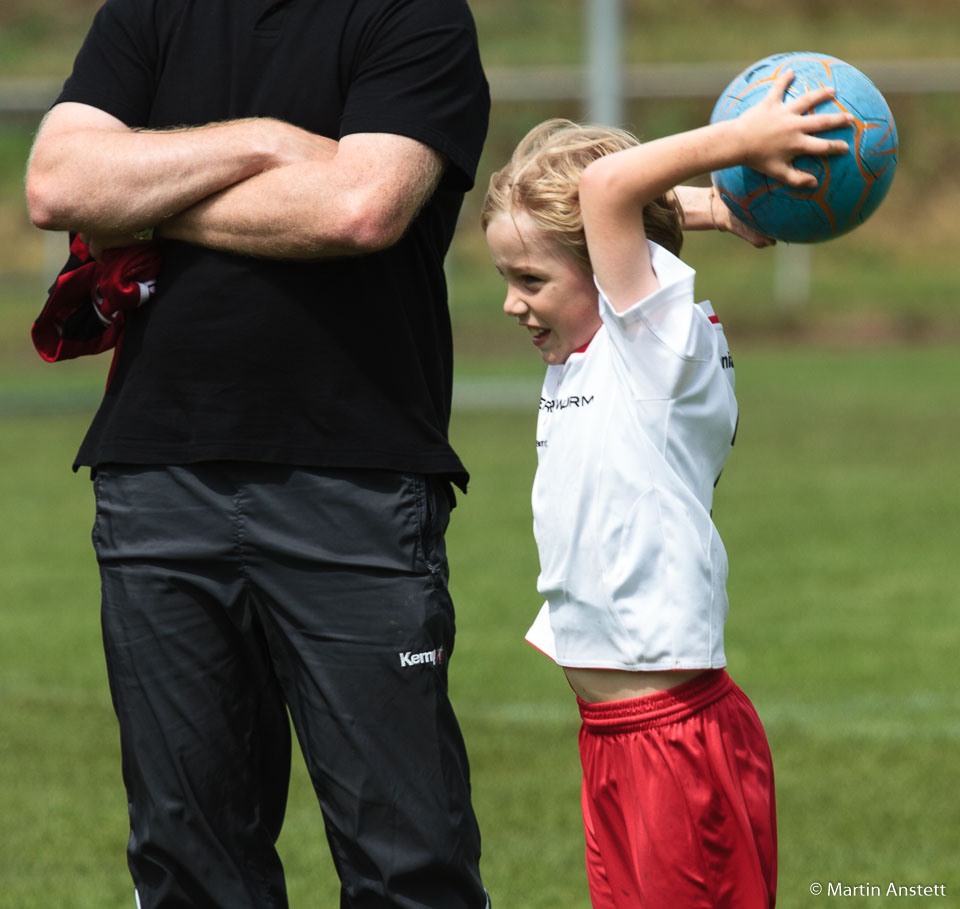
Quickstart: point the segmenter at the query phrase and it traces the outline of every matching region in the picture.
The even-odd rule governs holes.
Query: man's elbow
[[[32,224],[36,227],[45,230],[53,230],[55,218],[54,209],[43,181],[31,173],[28,173],[26,183],[26,203],[28,215]]]
[[[389,248],[398,242],[406,231],[412,218],[412,213],[402,210],[389,208],[376,204],[361,204],[355,206],[345,214],[340,226],[340,242],[356,255],[370,254]]]
[[[31,223],[38,228],[44,230],[62,230],[69,219],[63,196],[58,190],[55,181],[31,168],[28,172],[26,180],[26,206]]]

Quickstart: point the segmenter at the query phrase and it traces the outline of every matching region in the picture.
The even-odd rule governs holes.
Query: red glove
[[[133,246],[105,250],[94,274],[94,284],[92,295],[95,310],[105,325],[111,325],[121,311],[139,307],[151,299],[156,293],[156,279],[161,269],[161,259],[157,245],[153,243],[146,243]]]

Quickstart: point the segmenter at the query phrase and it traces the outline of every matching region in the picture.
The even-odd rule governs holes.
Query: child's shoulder
[[[630,307],[620,312],[615,311],[607,298],[602,286],[596,281],[600,297],[601,314],[607,323],[609,316],[616,323],[629,324],[638,320],[651,318],[656,312],[665,308],[673,309],[684,304],[694,304],[694,284],[696,273],[692,267],[675,255],[652,241],[648,240],[652,265],[659,285],[658,289],[638,300]]]
[[[695,270],[685,261],[665,248],[648,239],[647,243],[650,250],[651,262],[662,289],[684,280],[693,280],[696,274]]]
[[[650,356],[650,344],[671,358],[700,360],[711,357],[718,320],[709,306],[704,307],[697,303],[694,286],[696,273],[692,267],[667,250],[649,241],[652,263],[658,279],[659,288],[624,311],[616,311],[599,285],[601,318],[604,325],[609,331],[611,343],[629,360],[642,360]]]

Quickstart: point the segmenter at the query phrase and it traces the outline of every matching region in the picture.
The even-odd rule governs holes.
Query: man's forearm
[[[444,169],[443,157],[416,141],[393,135],[357,135],[346,137],[329,156],[266,171],[211,196],[160,224],[160,236],[226,251],[258,257],[303,260],[368,253],[391,245],[401,236],[416,213],[433,192]]]
[[[252,257],[310,260],[326,255],[346,255],[352,253],[346,219],[337,217],[334,207],[343,200],[334,195],[311,193],[309,205],[305,204],[306,183],[314,183],[317,167],[289,166],[262,173],[207,197],[184,211],[162,221],[158,227],[158,237]],[[320,238],[318,232],[323,221],[329,225]]]
[[[195,128],[157,132],[131,131],[112,118],[77,104],[54,109],[40,133],[28,168],[27,195],[32,220],[42,229],[75,230],[91,234],[131,234],[190,207],[202,199],[272,167],[288,163],[317,151],[313,143],[325,141],[274,120],[241,120]]]
[[[98,248],[127,244],[142,229],[160,226],[160,236],[236,253],[271,258],[309,259],[369,252],[395,243],[436,187],[446,163],[439,153],[415,140],[391,134],[353,134],[338,142],[272,119],[251,119],[167,132],[136,132],[102,111],[82,105],[58,105],[41,128],[28,171],[28,201],[32,221],[43,229],[79,231]]]

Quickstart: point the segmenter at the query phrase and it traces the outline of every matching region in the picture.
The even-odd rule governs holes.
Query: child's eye
[[[520,280],[525,286],[532,287],[543,285],[543,280],[541,277],[534,275],[522,275]]]

